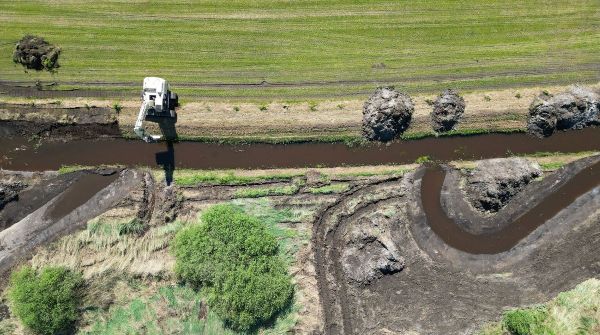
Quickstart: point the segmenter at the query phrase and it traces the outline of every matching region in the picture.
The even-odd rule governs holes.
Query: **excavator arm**
[[[162,137],[159,135],[148,135],[143,127],[143,121],[145,120],[149,108],[153,107],[154,101],[150,100],[151,101],[144,101],[141,106],[134,128],[134,132],[142,139],[147,143],[154,142],[160,139]]]

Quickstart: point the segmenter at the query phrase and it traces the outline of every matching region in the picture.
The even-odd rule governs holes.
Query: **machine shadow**
[[[174,143],[178,141],[178,137],[175,126],[176,119],[165,118],[160,120],[157,122],[161,130],[163,137],[166,141],[167,149],[168,150],[156,153],[155,158],[157,164],[162,167],[165,174],[165,179],[167,186],[171,185],[173,180],[173,176],[175,169],[175,156]]]

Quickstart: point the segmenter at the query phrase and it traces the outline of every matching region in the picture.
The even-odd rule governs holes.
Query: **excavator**
[[[156,77],[147,77],[143,80],[142,103],[134,128],[134,131],[140,138],[149,143],[157,141],[161,139],[162,135],[153,135],[147,134],[143,126],[143,121],[155,122],[159,123],[166,118],[170,118],[174,124],[177,120],[177,115],[175,109],[179,105],[178,100],[178,95],[172,92],[168,83],[165,79]]]

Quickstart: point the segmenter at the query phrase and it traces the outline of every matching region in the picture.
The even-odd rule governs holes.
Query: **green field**
[[[600,0],[517,1],[482,1],[341,1],[278,1],[274,0],[246,1],[107,1],[65,0],[49,1],[1,0],[0,5],[0,81],[58,81],[63,88],[99,85],[93,82],[117,83],[100,88],[110,90],[120,87],[137,92],[143,76],[156,75],[169,79],[175,88],[189,96],[235,99],[271,99],[290,100],[362,97],[377,85],[392,84],[412,92],[431,92],[450,86],[465,90],[600,81]],[[63,48],[61,67],[55,76],[24,73],[22,68],[12,63],[11,55],[16,41],[26,33],[38,34]],[[285,85],[273,86],[246,86],[238,84],[257,84],[263,81]]]

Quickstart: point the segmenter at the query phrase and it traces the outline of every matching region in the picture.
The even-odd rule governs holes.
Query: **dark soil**
[[[362,129],[364,137],[369,140],[384,141],[388,141],[392,140],[405,131],[410,124],[414,110],[414,104],[411,98],[407,94],[399,92],[392,87],[379,87],[365,103],[363,109],[363,122]]]
[[[109,108],[97,107],[88,107],[65,108],[54,105],[38,105],[34,106],[28,105],[0,103],[0,110],[10,115],[10,119],[0,120],[0,137],[24,137],[30,139],[36,139],[40,138],[60,140],[64,140],[88,138],[93,139],[101,137],[120,137],[121,135],[113,110]]]
[[[460,120],[465,110],[466,105],[464,99],[455,90],[448,89],[438,96],[433,106],[433,110],[431,114],[431,122],[433,130],[437,132],[444,132],[452,130]]]
[[[554,96],[542,94],[535,98],[530,107],[528,120],[527,124],[528,132],[540,137],[546,137],[551,135],[558,130],[577,129],[600,124],[600,95],[597,93],[583,87],[575,86],[568,91]]]
[[[507,202],[534,179],[540,176],[542,172],[538,165],[523,158],[508,158],[506,159],[494,159],[479,161],[476,168],[470,172],[467,177],[467,188],[469,196],[474,206],[478,209],[484,211],[496,212],[505,206]]]
[[[8,181],[0,181],[0,212],[7,203],[18,200],[18,193],[28,186],[28,185],[21,181],[16,181],[12,182]]]
[[[4,230],[39,208],[71,186],[82,174],[82,172],[77,172],[68,174],[53,176],[49,176],[45,178],[38,183],[27,188],[18,193],[18,200],[7,203],[0,211],[0,231]]]
[[[600,276],[598,249],[589,247],[600,243],[600,200],[597,187],[578,199],[524,239],[512,250],[494,255],[474,255],[458,251],[448,246],[431,231],[420,203],[422,171],[405,175],[401,180],[390,180],[351,190],[337,202],[329,206],[320,214],[313,233],[317,274],[326,334],[376,334],[399,333],[442,334],[475,334],[482,323],[499,318],[504,309],[547,301],[559,292],[569,289],[585,279]],[[391,234],[392,244],[405,262],[403,270],[390,275],[384,275],[371,281],[369,285],[352,285],[353,279],[343,269],[343,254],[348,246],[341,239],[364,226],[368,221],[377,222],[378,226],[393,227]],[[547,195],[540,193],[542,199]]]

